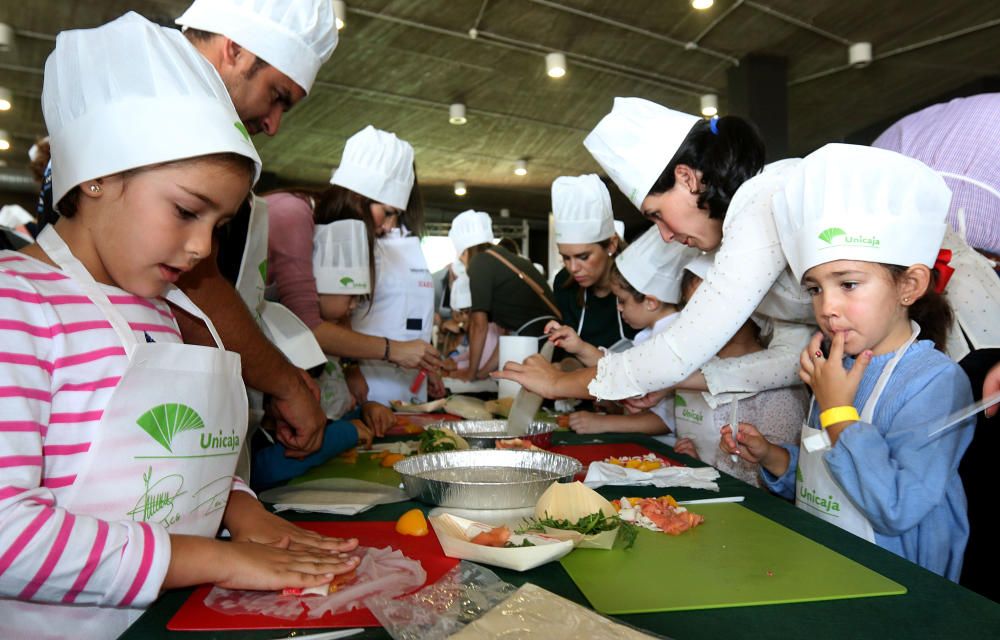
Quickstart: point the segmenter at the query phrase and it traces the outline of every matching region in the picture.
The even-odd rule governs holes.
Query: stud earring
[[[89,191],[93,193],[98,193],[102,191],[102,187],[98,184],[93,184],[89,186]]]
[[[902,300],[902,301],[904,304],[908,304],[910,300],[909,297],[904,297]]]

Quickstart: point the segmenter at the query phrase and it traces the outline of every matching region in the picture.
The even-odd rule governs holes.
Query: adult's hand
[[[442,364],[440,355],[432,345],[422,340],[412,340],[408,341],[391,341],[390,348],[390,361],[404,368],[437,370]]]
[[[540,354],[531,355],[521,363],[510,361],[506,364],[503,370],[491,374],[493,378],[512,380],[529,390],[545,398],[553,399],[558,397],[555,393],[555,389],[562,374],[561,370],[546,360]]]
[[[666,389],[648,393],[645,395],[620,401],[625,407],[627,413],[632,414],[640,413],[654,407],[670,393],[673,389]]]
[[[302,458],[318,450],[321,446],[327,418],[319,402],[320,390],[314,381],[305,370],[297,369],[298,375],[289,380],[282,394],[272,396],[271,407],[277,421],[276,438],[287,448],[286,457]]]
[[[1000,362],[991,368],[984,381],[983,390],[983,399],[994,393],[1000,392]],[[985,410],[986,417],[992,417],[997,414],[1000,405],[995,405]]]

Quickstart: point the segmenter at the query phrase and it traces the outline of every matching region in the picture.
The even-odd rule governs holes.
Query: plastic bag
[[[228,615],[259,614],[289,620],[296,620],[303,616],[309,619],[317,619],[328,613],[333,614],[341,613],[366,606],[366,600],[375,595],[391,598],[407,592],[422,585],[426,579],[426,573],[418,561],[408,558],[390,547],[380,549],[359,547],[350,554],[361,557],[361,561],[356,569],[357,581],[327,596],[311,596],[283,595],[279,592],[231,590],[215,586],[205,598],[205,606]]]
[[[441,640],[461,630],[467,624],[477,619],[513,593],[517,588],[502,580],[493,572],[476,564],[463,561],[433,584],[427,586],[413,594],[395,600],[381,595],[369,599],[366,604],[386,630],[395,640]]]

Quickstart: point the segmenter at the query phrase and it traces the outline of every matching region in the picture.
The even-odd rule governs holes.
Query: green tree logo
[[[342,285],[346,287],[354,284],[354,280],[351,277],[347,276],[343,276],[339,281]]]
[[[674,401],[676,407],[686,407],[687,403],[681,395],[677,394]]]
[[[795,475],[797,483],[798,482],[803,482],[803,476],[799,467],[796,467]]]
[[[249,144],[251,139],[247,129],[242,122],[234,122],[234,125],[236,128],[242,135]]]
[[[169,403],[156,406],[144,413],[136,422],[139,426],[169,451],[173,453],[171,446],[173,438],[178,434],[185,431],[202,429],[205,425],[199,414],[193,409],[185,405],[177,403]]]
[[[819,234],[818,238],[828,244],[832,244],[834,239],[840,236],[846,235],[846,232],[842,229],[834,227],[826,229]]]
[[[268,259],[264,259],[258,266],[258,270],[262,281],[266,283],[267,279],[268,267]]]

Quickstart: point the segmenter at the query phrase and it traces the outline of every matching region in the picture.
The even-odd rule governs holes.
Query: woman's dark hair
[[[948,302],[943,295],[936,292],[935,287],[938,275],[936,271],[931,270],[931,278],[926,292],[908,307],[908,318],[919,324],[921,329],[920,338],[932,340],[937,349],[944,352],[946,348],[947,337],[953,321],[953,312]],[[894,283],[901,283],[908,269],[902,266],[882,264],[888,271]]]
[[[413,167],[414,175],[414,181],[406,207],[405,211],[402,212],[399,220],[400,226],[405,225],[411,234],[418,237],[422,237],[424,233],[424,205],[417,177],[415,163]]]
[[[44,177],[45,171],[50,162],[51,154],[49,138],[46,136],[36,140],[35,145],[37,151],[35,159],[30,161],[29,167],[36,182],[40,184],[44,183]]]
[[[618,256],[628,246],[626,241],[619,236],[613,236],[595,243],[599,245],[603,251],[607,251],[611,245],[613,238],[618,237],[618,242],[615,251],[609,258],[614,268],[614,258]],[[583,288],[578,288],[576,295],[576,304],[582,308],[585,302],[584,297],[584,292]],[[576,285],[576,281],[572,278],[567,278],[561,285],[561,289],[571,289]]]
[[[649,195],[664,193],[675,186],[675,168],[679,165],[685,165],[702,173],[702,186],[698,199],[698,208],[708,208],[710,218],[724,220],[731,198],[742,184],[761,171],[765,158],[765,145],[755,126],[749,121],[737,116],[724,116],[715,121],[715,130],[719,133],[713,133],[711,121],[702,119],[692,127],[671,160],[650,189]]]
[[[369,270],[371,285],[370,298],[374,298],[376,277],[375,264],[375,225],[371,213],[372,200],[340,185],[332,185],[316,198],[314,209],[314,221],[317,225],[330,223],[341,220],[360,220],[365,224],[369,253]]]
[[[506,237],[502,237],[498,241],[496,246],[501,247],[507,250],[516,255],[520,255],[520,248],[517,244],[512,238]]]
[[[245,169],[249,176],[251,181],[256,169],[254,161],[248,157],[235,153],[226,152],[181,159],[173,161],[148,165],[124,171],[119,173],[123,180],[123,191],[129,178],[149,170],[168,167],[189,162],[214,161]],[[70,218],[75,216],[79,209],[80,193],[80,188],[78,184],[65,194],[57,204],[59,217]],[[251,185],[248,180],[248,191]]]

